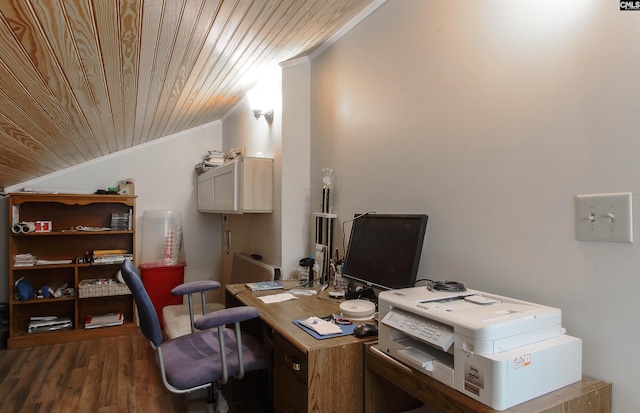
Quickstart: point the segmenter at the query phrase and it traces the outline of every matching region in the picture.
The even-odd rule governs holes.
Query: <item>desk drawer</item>
[[[276,363],[275,368],[275,413],[308,413],[308,389],[290,369],[281,363]]]
[[[290,343],[281,336],[276,333],[274,336],[274,389],[275,413],[307,413],[308,389],[307,379],[308,365],[307,355],[297,349]]]
[[[275,362],[276,366],[279,365],[290,372],[301,381],[305,389],[307,388],[308,366],[307,355],[294,347],[294,346],[279,335],[275,334],[274,342],[275,352]]]

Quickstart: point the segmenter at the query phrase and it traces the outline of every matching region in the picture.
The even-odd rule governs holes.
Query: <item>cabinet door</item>
[[[235,212],[239,211],[238,196],[239,172],[239,166],[238,161],[235,161],[215,168],[201,175],[198,179],[198,210],[206,212],[218,212],[222,211]]]
[[[246,213],[267,213],[273,211],[273,160],[266,158],[244,158],[241,177],[242,193],[241,198],[242,211]]]

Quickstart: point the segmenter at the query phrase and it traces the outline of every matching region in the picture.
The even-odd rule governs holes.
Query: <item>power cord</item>
[[[467,290],[463,283],[452,281],[444,280],[446,281],[435,281],[429,280],[427,287],[430,291],[435,291],[458,292],[463,292]]]
[[[351,219],[345,220],[342,223],[342,245],[345,256],[347,252],[345,246],[345,235],[346,237],[345,229],[345,225],[347,222],[351,222],[356,220],[369,214],[374,214],[377,212],[375,211],[368,211],[368,212],[361,214],[358,215]]]

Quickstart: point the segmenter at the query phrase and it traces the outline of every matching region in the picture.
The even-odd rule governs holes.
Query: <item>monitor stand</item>
[[[371,301],[377,304],[377,297],[373,288],[369,286],[360,286],[353,282],[350,282],[347,289],[346,294],[346,300],[359,299]]]

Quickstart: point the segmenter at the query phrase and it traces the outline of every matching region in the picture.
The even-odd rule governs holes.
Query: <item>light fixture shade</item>
[[[264,108],[269,106],[268,103],[268,94],[267,89],[258,85],[250,90],[249,90],[247,94],[251,108],[255,111],[256,110],[260,110]]]
[[[270,109],[265,112],[258,109],[254,109],[256,110],[253,110],[253,113],[257,120],[260,116],[264,115],[265,119],[269,125],[273,122],[273,110]]]
[[[273,111],[272,106],[270,102],[270,95],[268,89],[260,85],[259,85],[248,91],[247,96],[248,94],[249,103],[253,111],[254,115],[258,120],[260,116],[264,115],[265,119],[267,123],[271,124],[273,120]]]

